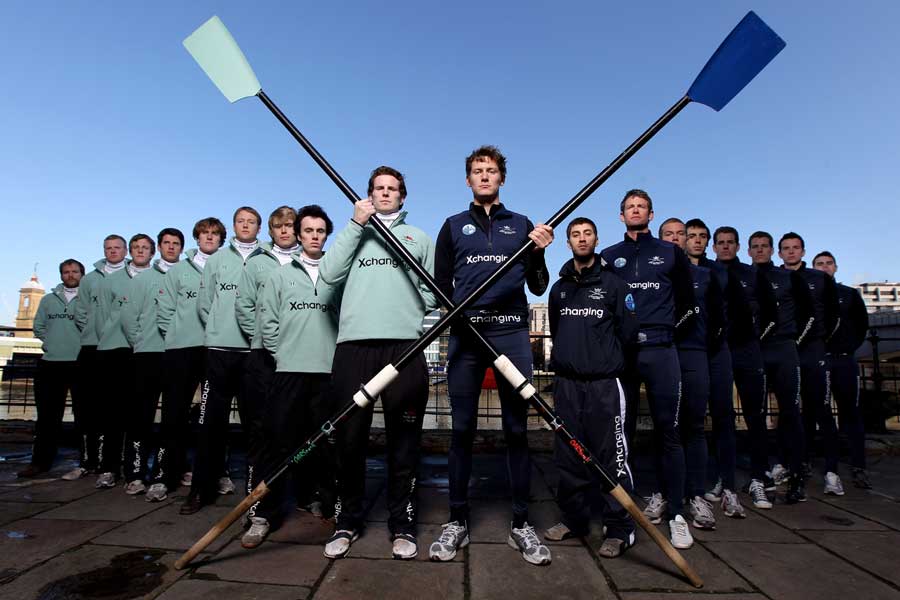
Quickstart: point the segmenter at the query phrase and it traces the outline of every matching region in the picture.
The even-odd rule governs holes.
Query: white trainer
[[[127,483],[124,487],[125,493],[129,495],[136,495],[145,492],[147,488],[144,483],[140,480],[134,480]]]
[[[417,555],[417,542],[415,537],[407,534],[398,534],[393,538],[392,553],[393,559],[404,560],[409,560],[414,559]]]
[[[87,475],[88,473],[87,469],[81,467],[77,467],[67,472],[61,476],[61,479],[68,481],[72,481],[77,480]]]
[[[161,502],[167,498],[167,486],[162,483],[156,483],[151,485],[146,494],[146,501],[151,502]]]
[[[824,494],[831,495],[842,496],[845,494],[840,477],[836,473],[828,471],[825,476]]]
[[[672,546],[678,549],[687,549],[692,547],[693,543],[693,538],[689,530],[688,524],[681,515],[677,515],[675,518],[669,521],[670,531],[670,538]]]
[[[221,477],[218,481],[218,493],[221,495],[233,494],[236,488],[233,482],[230,477]]]

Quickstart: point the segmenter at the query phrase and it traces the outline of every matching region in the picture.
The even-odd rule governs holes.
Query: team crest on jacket
[[[664,264],[665,262],[663,258],[657,255],[654,256],[648,260],[648,264],[656,266]]]
[[[476,229],[474,225],[470,224],[467,224],[462,227],[462,233],[465,235],[471,235],[475,233]]]
[[[416,244],[415,240],[412,236],[407,234],[402,237],[403,241],[412,244]]]
[[[628,293],[625,297],[625,303],[626,309],[633,312],[635,309],[635,302],[632,294]]]
[[[588,297],[593,300],[601,300],[605,299],[605,292],[602,288],[596,287],[589,291]]]
[[[617,268],[623,268],[626,264],[627,260],[623,257],[617,257],[614,262],[614,266]]]
[[[567,295],[567,292],[564,291],[560,293],[560,297],[561,299],[565,299]]]
[[[517,232],[516,231],[513,227],[506,225],[499,227],[499,233],[501,233],[507,235],[513,235]]]

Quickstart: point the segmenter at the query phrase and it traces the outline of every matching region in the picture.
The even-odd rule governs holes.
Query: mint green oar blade
[[[217,16],[213,16],[183,41],[184,46],[207,75],[229,101],[233,103],[241,99],[255,95],[261,90],[261,86],[243,53],[228,30]]]

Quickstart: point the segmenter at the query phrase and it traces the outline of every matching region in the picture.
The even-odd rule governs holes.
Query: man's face
[[[373,189],[370,197],[374,205],[376,212],[383,214],[388,214],[393,213],[399,210],[403,199],[400,194],[400,182],[396,177],[387,174],[377,175],[373,181]]]
[[[75,264],[68,264],[62,267],[61,278],[63,285],[67,288],[74,288],[78,286],[82,276],[80,268]]]
[[[732,233],[720,233],[717,237],[713,246],[713,250],[716,255],[718,260],[727,261],[735,259],[740,248],[740,244],[736,240],[736,236]]]
[[[592,226],[588,223],[581,223],[572,226],[569,233],[567,242],[575,258],[585,258],[593,255],[598,243],[597,235]]]
[[[201,231],[197,240],[199,248],[202,252],[209,255],[214,253],[221,247],[221,234],[217,231],[210,229]]]
[[[833,258],[829,256],[821,256],[815,259],[813,266],[816,269],[824,272],[832,276],[834,276],[837,270],[836,264]]]
[[[322,254],[322,249],[327,238],[327,227],[324,219],[317,217],[306,216],[302,219],[301,224],[299,240],[305,254],[311,258],[316,259],[320,258]]]
[[[132,264],[136,267],[145,267],[149,264],[153,254],[153,250],[151,242],[145,238],[141,238],[131,243],[130,248],[130,252],[132,259]]]
[[[471,164],[470,171],[466,178],[467,186],[471,188],[476,199],[482,198],[488,200],[493,200],[499,193],[499,189],[504,184],[503,176],[496,162],[492,159],[485,157],[481,157],[473,160]]]
[[[275,244],[282,249],[288,249],[294,247],[298,241],[294,229],[294,222],[293,218],[287,217],[282,220],[275,220],[270,228],[270,234]]]
[[[104,242],[104,254],[108,263],[117,264],[123,261],[125,257],[126,251],[125,243],[121,240],[117,238],[117,239],[108,240]]]
[[[756,238],[751,238],[749,243],[748,254],[754,264],[764,264],[770,262],[774,253],[774,249],[768,239],[764,237],[758,237]]]
[[[684,250],[686,242],[686,232],[684,224],[677,222],[670,222],[661,227],[660,237],[663,241],[667,241],[672,243]]]
[[[259,231],[260,225],[259,221],[255,215],[247,211],[239,211],[235,217],[234,222],[234,229],[237,240],[243,243],[251,243],[256,240]]]
[[[632,196],[625,200],[624,210],[620,215],[620,220],[625,223],[627,229],[640,231],[646,229],[649,223],[653,218],[653,211],[650,210],[648,201],[642,198],[636,196]]]
[[[160,241],[159,246],[160,255],[165,262],[173,263],[178,261],[183,246],[181,241],[176,235],[165,234]]]
[[[800,263],[805,253],[800,240],[795,238],[784,239],[780,244],[779,256],[786,265],[793,266]]]
[[[685,249],[688,255],[695,258],[705,256],[707,247],[709,242],[709,235],[706,229],[701,227],[688,227],[686,241]]]

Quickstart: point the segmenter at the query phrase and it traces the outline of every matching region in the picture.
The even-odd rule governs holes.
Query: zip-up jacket
[[[807,283],[812,301],[814,321],[807,335],[803,340],[807,342],[816,339],[828,341],[838,327],[840,315],[839,299],[836,284],[832,277],[821,271],[808,268],[805,262],[801,262],[801,267],[796,271]]]
[[[259,326],[260,315],[257,309],[258,300],[272,271],[281,266],[277,258],[272,251],[271,243],[260,244],[261,252],[248,260],[246,265],[242,272],[240,284],[235,302],[236,318],[241,329],[246,336],[251,339],[250,349],[263,349],[262,336]]]
[[[132,261],[128,260],[125,267],[106,277],[98,288],[98,305],[95,313],[98,336],[97,350],[109,350],[121,348],[131,348],[122,327],[121,316],[122,309],[129,301],[133,278],[128,268]]]
[[[295,256],[290,263],[276,268],[270,272],[265,285],[261,287],[257,308],[259,320],[259,334],[265,348],[275,355],[277,372],[331,373],[338,330],[342,285],[332,286],[320,276],[314,284],[304,267],[299,256]],[[370,313],[371,318],[377,318],[377,313]]]
[[[336,237],[329,252],[325,253],[319,264],[319,277],[332,286],[343,284],[338,338],[337,343],[348,341],[381,339],[414,340],[422,335],[424,315],[438,306],[435,297],[399,257],[395,257],[378,232],[368,222],[364,228],[352,220]],[[429,273],[434,273],[434,244],[429,236],[419,229],[405,223],[406,212],[401,212],[389,229]]]
[[[139,274],[131,280],[131,289],[129,293],[127,303],[122,306],[121,315],[121,322],[126,339],[136,353],[164,352],[165,344],[157,323],[158,306],[160,299],[163,294],[165,274],[159,267],[160,259],[156,259],[151,268]]]
[[[770,334],[774,329],[777,317],[777,303],[773,289],[761,271],[752,264],[745,264],[736,258],[731,260],[716,262],[727,267],[731,280],[727,289],[729,310],[729,343],[735,347],[746,345]]]
[[[245,260],[235,247],[233,238],[226,247],[221,248],[208,259],[203,271],[197,307],[200,318],[205,327],[205,347],[234,350],[249,350],[249,338],[239,327],[235,309],[235,302],[246,261],[261,253],[261,249],[257,247]]]
[[[574,379],[597,379],[615,377],[623,372],[625,366],[624,347],[634,342],[638,329],[637,317],[628,306],[630,293],[624,281],[612,272],[603,269],[600,256],[595,254],[595,262],[591,267],[582,269],[581,274],[576,270],[573,258],[566,262],[560,271],[560,278],[551,288],[549,300],[549,318],[552,341],[551,364],[557,374]]]
[[[723,331],[725,318],[724,311],[723,295],[719,282],[719,278],[713,274],[712,269],[691,264],[691,271],[697,311],[692,321],[685,326],[685,331],[678,343],[678,348],[686,350],[700,350],[711,354],[719,348],[723,339]]]
[[[34,335],[43,342],[42,348],[44,353],[42,359],[48,361],[76,361],[81,345],[81,335],[75,323],[75,313],[80,300],[80,292],[68,304],[65,297],[63,284],[59,284],[41,299],[34,320],[33,327]]]
[[[192,261],[197,252],[197,248],[186,251],[187,258],[173,265],[165,276],[157,310],[157,325],[164,338],[166,350],[195,347],[204,346],[204,329],[197,310],[197,302],[203,270]]]
[[[442,291],[456,304],[462,301],[529,240],[528,235],[535,227],[525,216],[506,209],[502,203],[489,206],[489,212],[472,202],[469,209],[447,218],[438,235],[435,258],[435,280]],[[464,314],[478,329],[491,330],[523,329],[528,327],[528,305],[524,288],[525,284],[534,295],[542,295],[548,287],[549,277],[543,250],[530,252],[477,300]],[[452,325],[454,332],[458,325]]]
[[[81,300],[76,307],[75,322],[81,333],[80,339],[82,346],[96,346],[98,342],[97,326],[95,320],[95,314],[99,301],[97,288],[107,276],[103,269],[107,262],[104,258],[94,263],[94,270],[90,271],[79,282],[79,295]]]
[[[697,311],[691,276],[690,261],[681,249],[669,242],[657,239],[648,232],[638,233],[634,240],[626,234],[623,241],[600,252],[608,267],[625,280],[634,298],[635,308],[640,324],[638,344],[665,345],[674,342],[677,328],[679,337],[686,333],[686,327]]]
[[[775,296],[777,304],[777,314],[776,323],[770,334],[763,332],[762,343],[781,341],[791,339],[800,344],[808,334],[815,320],[812,297],[806,282],[797,272],[783,269],[776,266],[771,262],[756,265],[758,270],[765,276]]]
[[[864,342],[868,333],[869,325],[868,313],[861,294],[857,289],[841,284],[836,284],[839,302],[840,318],[839,325],[835,333],[828,342],[827,347],[829,353],[837,355],[854,355],[857,350]]]

